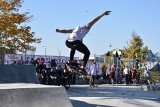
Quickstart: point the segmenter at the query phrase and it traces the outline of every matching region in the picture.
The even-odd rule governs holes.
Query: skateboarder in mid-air
[[[84,45],[82,41],[83,41],[83,39],[89,31],[94,24],[100,19],[104,16],[107,15],[109,15],[111,11],[107,11],[98,16],[93,20],[89,23],[83,26],[77,26],[77,27],[73,29],[65,30],[56,29],[56,32],[61,33],[71,33],[66,41],[66,46],[71,49],[70,54],[70,62],[71,64],[74,60],[74,58],[75,52],[76,50],[84,54],[83,60],[81,65],[80,68],[85,71],[85,68],[90,55],[90,52],[86,45]]]

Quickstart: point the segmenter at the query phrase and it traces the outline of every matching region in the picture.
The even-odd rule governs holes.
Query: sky
[[[42,42],[39,44],[33,44],[36,48],[35,54],[40,55],[44,55],[46,49],[46,55],[54,55],[69,56],[70,50],[65,44],[66,39],[68,38],[69,34],[62,34],[55,32],[55,29],[73,29],[78,25],[82,26],[90,22],[96,17],[106,11],[112,11],[110,15],[102,17],[91,29],[84,39],[83,38],[83,43],[87,46],[91,53],[90,57],[95,55],[93,54],[102,55],[108,51],[116,48],[121,49],[125,46],[127,46],[127,41],[130,41],[132,38],[132,33],[135,32],[140,36],[143,41],[144,45],[142,46],[147,46],[153,53],[160,52],[160,11],[159,13],[160,7],[160,0],[24,0],[20,11],[25,12],[30,12],[33,17],[27,25],[31,26],[31,31],[35,32],[35,38],[42,38]],[[77,51],[76,52],[75,57],[83,57],[83,54]],[[108,47],[111,43],[112,47]]]

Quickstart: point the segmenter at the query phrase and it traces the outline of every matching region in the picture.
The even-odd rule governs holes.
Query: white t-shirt
[[[126,67],[123,72],[125,73],[123,74],[128,74],[128,69]]]
[[[89,31],[89,29],[85,26],[87,25],[80,27],[81,26],[77,26],[73,31],[68,38],[68,41],[71,42],[76,41],[77,40],[82,41],[82,40],[86,35]]]

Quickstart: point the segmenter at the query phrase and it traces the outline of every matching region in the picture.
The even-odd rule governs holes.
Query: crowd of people
[[[64,67],[60,64],[57,64],[55,59],[52,59],[50,62],[50,66],[46,66],[46,64],[44,63],[37,63],[36,60],[34,64],[36,67],[36,74],[38,78],[40,83],[42,84],[51,85],[61,85],[61,81],[65,78],[67,78],[72,81],[69,81],[74,84],[75,82],[75,75],[72,73],[68,72],[68,69],[66,67],[67,63]]]
[[[96,64],[96,62],[93,62],[93,63],[88,71],[86,71],[86,74],[83,74],[89,77],[89,85],[92,87],[96,86],[95,85],[95,80],[98,79],[102,79],[102,83],[109,84],[127,84],[125,85],[132,84],[140,84],[140,82],[141,76],[142,76],[148,80],[150,80],[152,75],[151,74],[147,67],[144,69],[144,73],[142,74],[140,74],[134,66],[131,68],[128,67],[130,66],[117,66],[114,64],[112,64],[109,68],[105,67],[105,66],[101,68],[101,74],[98,73],[100,69],[98,67]],[[52,59],[50,63],[50,68],[46,67],[45,63],[37,64],[35,61],[36,68],[37,76],[41,84],[55,85],[55,84],[59,85],[60,80],[64,77],[68,77],[71,83],[71,84],[75,84],[76,78],[76,73],[70,72],[70,71],[67,65],[70,63],[66,63],[65,66],[62,66],[57,64],[55,59]],[[76,62],[72,65],[78,67],[79,65],[76,61],[74,61]],[[150,83],[150,81],[147,82]]]
[[[115,66],[115,64],[112,64],[110,68],[108,68],[108,69],[104,67],[105,68],[102,68],[103,75],[102,73],[103,80],[104,79],[108,80],[107,81],[107,84],[123,84],[125,83],[126,85],[131,84],[143,84],[144,82],[145,79],[147,83],[145,84],[152,84],[149,82],[154,81],[151,78],[152,74],[151,76],[151,73],[147,67],[144,68],[144,72],[142,74],[139,72],[138,71],[134,65],[131,69],[129,66]],[[143,82],[142,80],[143,78]]]
[[[117,66],[114,64],[112,64],[110,68],[103,67],[102,70],[102,75],[103,79],[106,79],[107,80],[107,84],[124,84],[122,83],[128,84],[132,84],[136,81],[139,81],[140,75],[137,71],[135,67],[133,65],[133,68],[129,68],[128,66]]]

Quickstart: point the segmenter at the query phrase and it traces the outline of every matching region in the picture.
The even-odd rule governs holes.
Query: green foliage
[[[18,50],[18,51],[23,52],[26,50],[35,50],[35,47],[34,47],[29,44],[34,43],[39,43],[41,42],[41,38],[34,38],[35,32],[31,32],[31,27],[26,25],[26,23],[30,21],[30,19],[34,16],[30,15],[29,17],[29,12],[21,13],[19,13],[19,9],[22,5],[22,0],[1,0],[0,3],[0,52],[9,53],[16,53],[14,52]]]
[[[152,79],[155,80],[158,78],[160,78],[160,71],[150,70],[150,71],[152,75]],[[145,70],[141,69],[137,71],[140,72],[141,76],[142,75],[144,71]]]
[[[138,58],[136,59],[141,58],[142,53],[143,53],[148,51],[148,47],[144,47],[143,49],[143,40],[139,37],[141,36],[137,35],[134,31],[132,34],[132,38],[129,43],[127,41],[127,45],[129,46],[125,46],[123,51],[123,55],[126,57],[131,58]]]

